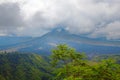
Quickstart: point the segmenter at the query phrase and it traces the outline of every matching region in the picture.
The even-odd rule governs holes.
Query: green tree
[[[101,80],[120,80],[120,65],[116,63],[116,61],[112,59],[105,59],[107,60],[102,60],[101,62],[94,66],[93,67],[94,74],[91,75],[94,75],[94,79]]]
[[[64,44],[61,44],[56,47],[56,48],[52,50],[52,54],[51,59],[52,57],[52,63],[54,67],[57,67],[57,69],[55,69],[56,76],[54,80],[120,80],[120,65],[116,63],[117,62],[112,59],[103,60],[98,62],[94,62],[86,60],[82,54],[77,52],[76,51],[75,49],[71,48]]]
[[[59,78],[57,79],[62,80],[68,77],[73,76],[73,78],[75,78],[79,76],[80,75],[78,71],[79,70],[76,70],[76,67],[81,66],[86,66],[86,63],[84,59],[83,61],[84,55],[77,52],[74,48],[68,47],[68,46],[64,44],[61,44],[59,45],[54,49],[52,51],[52,57],[51,55],[52,59],[52,65],[55,66],[59,67],[56,72],[57,73],[57,77],[55,78]],[[77,72],[74,73],[75,70]]]

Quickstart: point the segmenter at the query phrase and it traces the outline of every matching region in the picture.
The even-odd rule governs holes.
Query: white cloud
[[[0,35],[5,34],[14,34],[14,30],[15,32],[19,27],[20,29],[23,24],[24,26],[24,21],[21,15],[20,11],[19,4],[15,3],[4,3],[0,5]]]
[[[109,24],[106,25],[106,26],[99,29],[94,32],[91,36],[95,37],[99,36],[106,37],[108,39],[120,39],[120,21],[117,21],[113,22]]]
[[[51,29],[55,27],[60,24],[64,26],[66,28],[72,33],[77,34],[87,34],[91,36],[98,37],[105,37],[109,39],[120,39],[119,32],[117,31],[120,31],[120,25],[116,23],[120,22],[120,0],[21,0],[7,0],[7,2],[15,2],[19,3],[20,11],[22,15],[22,17],[25,23],[22,27],[18,28],[14,33],[18,35],[40,36],[47,32]],[[1,4],[6,1],[3,0],[2,3],[0,2]],[[115,35],[111,34],[114,33]],[[118,25],[115,25],[116,24]]]

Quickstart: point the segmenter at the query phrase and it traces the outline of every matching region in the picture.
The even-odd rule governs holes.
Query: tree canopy
[[[51,59],[52,57],[52,62],[51,62],[54,67],[56,66],[56,70],[55,71],[56,77],[53,79],[58,80],[120,80],[120,65],[115,62],[114,60],[110,59],[103,60],[98,62],[93,62],[86,60],[84,55],[76,51],[75,49],[68,46],[64,44],[61,44],[56,47],[56,48],[52,50],[52,52]]]

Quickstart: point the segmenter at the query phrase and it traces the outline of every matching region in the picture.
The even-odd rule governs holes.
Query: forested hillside
[[[94,59],[89,60],[85,54],[77,52],[75,49],[68,46],[64,44],[60,44],[62,45],[59,45],[55,48],[52,51],[51,55],[49,56],[44,56],[36,54],[26,53],[22,53],[14,52],[10,53],[2,52],[0,54],[0,80],[120,80],[120,67],[119,60],[120,56],[118,55],[108,55],[96,56],[92,58]]]
[[[39,55],[35,54],[19,53],[0,53],[0,80],[47,80],[51,78],[51,70],[49,68],[49,64],[44,58]]]

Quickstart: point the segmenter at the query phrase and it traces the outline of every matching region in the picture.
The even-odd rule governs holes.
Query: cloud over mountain
[[[22,0],[24,1],[18,0],[19,1],[13,0],[8,0],[0,3],[0,34],[15,34],[21,36],[40,36],[45,33],[56,27],[60,27],[61,26],[63,27],[72,33],[77,34],[85,34],[90,37],[105,37],[108,39],[120,39],[120,4],[119,6],[120,2],[119,0]]]

